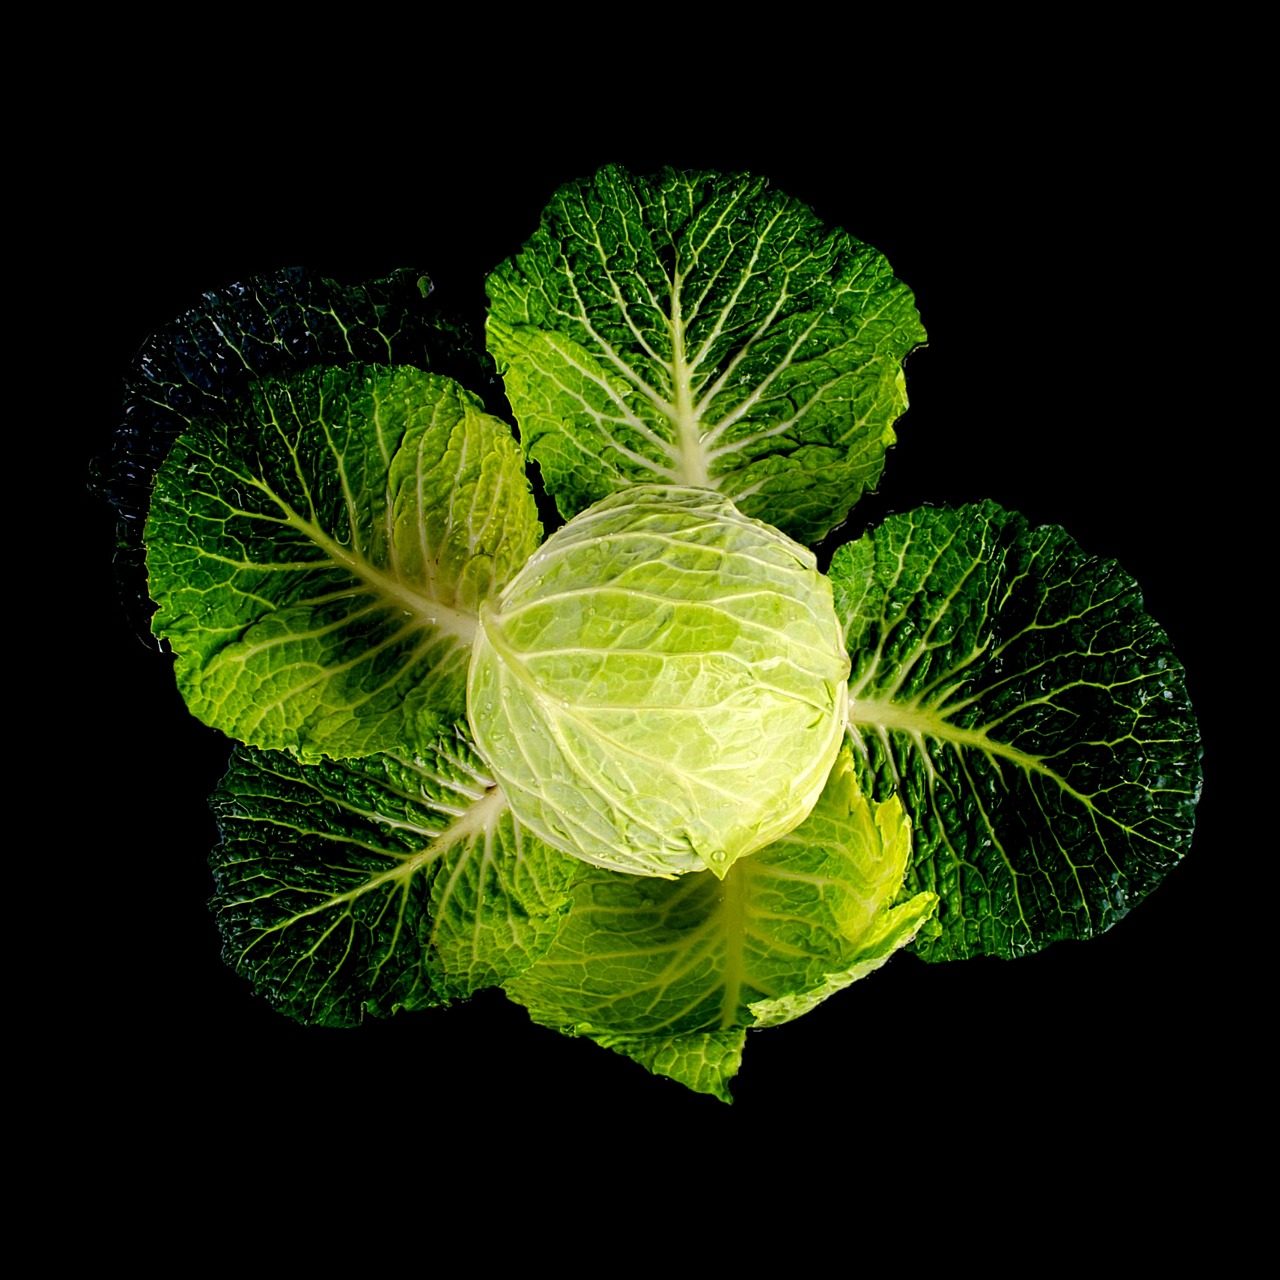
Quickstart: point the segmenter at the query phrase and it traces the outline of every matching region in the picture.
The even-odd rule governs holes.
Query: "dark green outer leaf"
[[[213,802],[222,838],[212,858],[217,888],[214,903],[228,963],[279,1009],[303,1022],[350,1026],[364,1017],[435,1005],[505,981],[537,958],[551,942],[567,904],[565,887],[579,866],[520,830],[461,730],[414,760],[390,755],[307,766],[286,754],[237,748]]]
[[[352,363],[413,365],[458,379],[482,394],[492,381],[492,366],[480,342],[458,321],[440,309],[423,272],[404,268],[383,279],[345,286],[299,266],[206,292],[192,308],[149,338],[125,377],[123,416],[109,453],[96,461],[91,486],[117,513],[116,565],[119,590],[136,629],[145,634],[152,606],[146,590],[142,534],[154,478],[177,436],[197,419],[232,419],[252,382],[321,365],[342,366]]]
[[[1144,613],[1138,588],[1116,563],[1089,556],[1059,527],[1031,528],[1023,518],[989,503],[958,510],[924,509],[888,519],[878,529],[835,553],[830,573],[853,664],[849,718],[867,789],[879,797],[897,788],[913,821],[915,847],[906,889],[939,893],[941,936],[918,938],[916,947],[927,959],[1019,955],[1056,939],[1086,937],[1108,928],[1154,887],[1189,847],[1201,781],[1199,736],[1181,670],[1162,629]]]
[[[556,193],[524,251],[491,274],[488,342],[503,374],[527,452],[537,461],[562,513],[570,517],[609,493],[643,482],[713,487],[746,512],[809,544],[841,522],[866,487],[875,486],[906,399],[900,363],[925,337],[911,296],[876,250],[821,222],[807,207],[750,176],[667,172],[640,179],[613,165]]]

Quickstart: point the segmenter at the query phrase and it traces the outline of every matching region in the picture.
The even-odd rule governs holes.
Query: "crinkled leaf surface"
[[[746,1038],[745,1030],[736,1028],[726,1031],[689,1033],[682,1035],[639,1037],[612,1037],[605,1032],[594,1036],[596,1042],[636,1061],[651,1073],[675,1080],[695,1092],[711,1094],[727,1104],[733,1102],[728,1085],[740,1069]]]
[[[384,278],[347,286],[300,266],[208,291],[190,309],[148,339],[125,378],[123,416],[109,454],[97,463],[92,487],[117,510],[117,571],[121,592],[137,626],[145,630],[151,607],[146,591],[142,534],[154,478],[178,435],[197,420],[236,418],[236,408],[253,382],[266,377],[283,377],[313,366],[364,363],[413,365],[457,379],[474,390],[485,389],[493,379],[492,365],[481,343],[464,325],[441,310],[423,273],[405,268]]]
[[[871,804],[858,792],[851,754],[844,750],[811,816],[789,835],[736,862],[722,881],[708,872],[668,881],[586,869],[573,890],[573,906],[552,948],[505,989],[541,1023],[595,1040],[693,1088],[721,1095],[740,1060],[742,1029],[788,1021],[877,966],[912,938],[936,906],[933,894],[923,893],[893,907],[909,857],[910,831],[896,798]]]
[[[422,745],[464,712],[466,670],[479,602],[513,576],[537,546],[541,531],[519,450],[506,429],[453,381],[417,370],[356,367],[308,370],[287,382],[257,382],[247,393],[244,419],[233,427],[219,420],[198,423],[174,447],[159,475],[147,534],[150,589],[159,606],[153,626],[177,654],[177,682],[194,715],[252,746],[345,757]]]
[[[906,406],[901,360],[925,338],[911,294],[876,250],[821,222],[808,207],[750,176],[668,172],[650,180],[610,167],[558,191],[524,251],[491,274],[488,343],[503,374],[524,442],[565,516],[572,516],[608,493],[645,481],[713,487],[752,515],[809,544],[842,521],[865,488],[877,482],[895,422]]]
[[[1189,847],[1201,778],[1199,736],[1180,667],[1162,630],[1143,610],[1138,588],[1116,563],[1087,555],[1060,527],[1031,528],[1023,517],[989,503],[953,510],[927,508],[889,518],[874,532],[836,552],[830,572],[852,659],[849,720],[870,794],[900,793],[913,822],[914,852],[906,890],[938,893],[941,935],[918,939],[917,950],[929,959],[1022,954],[1056,939],[1090,936],[1109,927],[1156,884]]]
[[[383,1016],[402,1008],[425,1008],[500,982],[525,967],[548,947],[567,905],[566,886],[580,865],[549,849],[515,823],[500,792],[460,731],[413,758],[386,754],[349,761],[303,764],[287,753],[238,748],[213,801],[222,839],[212,858],[217,887],[214,903],[228,962],[278,1008],[303,1022],[351,1026],[366,1013]]]
[[[483,609],[469,675],[468,706],[476,741],[521,821],[553,845],[602,867],[649,876],[709,870],[722,876],[736,858],[760,848],[801,821],[817,801],[843,739],[848,660],[826,580],[810,551],[703,488],[641,486],[603,500],[555,532],[503,592]]]

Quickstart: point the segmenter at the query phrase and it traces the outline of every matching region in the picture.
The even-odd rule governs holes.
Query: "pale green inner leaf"
[[[923,894],[896,908],[890,905],[899,890],[908,858],[909,832],[896,800],[871,805],[856,790],[851,756],[840,758],[812,815],[790,835],[735,863],[722,881],[706,872],[668,881],[587,870],[573,889],[573,906],[552,948],[505,989],[540,1022],[595,1039],[637,1058],[651,1057],[676,1038],[780,1022],[799,1014],[878,964],[912,937],[934,907],[933,895]]]

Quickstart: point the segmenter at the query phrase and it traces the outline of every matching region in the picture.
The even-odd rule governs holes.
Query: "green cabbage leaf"
[[[1058,939],[1087,937],[1106,930],[1154,887],[1189,848],[1201,780],[1199,735],[1182,672],[1164,632],[1144,611],[1138,587],[1115,562],[1087,555],[1059,526],[1036,527],[990,502],[957,510],[926,508],[895,516],[834,555],[830,572],[852,662],[848,718],[868,795],[900,794],[914,825],[914,851],[905,891],[938,894],[940,931],[916,943],[925,959],[1020,955]]]
[[[289,380],[254,383],[241,421],[202,420],[175,444],[158,476],[147,531],[150,590],[159,607],[152,628],[177,654],[177,683],[194,715],[248,745],[342,758],[424,746],[464,712],[466,671],[480,602],[512,578],[539,544],[541,529],[518,449],[505,425],[484,413],[478,401],[449,379],[415,370],[352,367],[307,370]]]
[[[934,911],[937,898],[926,890],[896,903],[910,854],[910,828],[897,798],[871,803],[859,792],[852,753],[843,751],[811,815],[789,834],[733,865],[722,880],[703,872],[672,881],[586,870],[573,889],[573,904],[551,948],[505,988],[536,1021],[594,1041],[642,1062],[650,1070],[728,1101],[727,1084],[740,1062],[744,1031],[788,1022],[876,968],[913,938]]]
[[[461,730],[446,734],[415,757],[388,754],[305,765],[288,753],[238,747],[213,800],[221,838],[212,859],[217,889],[213,903],[228,963],[278,1009],[305,1023],[337,1026],[356,1025],[365,1016],[440,1005],[516,974],[550,946],[569,901],[566,891],[580,864],[546,847],[515,823],[503,797]]]
[[[842,521],[865,489],[876,485],[906,399],[901,361],[926,338],[910,294],[877,251],[819,220],[808,207],[750,176],[668,171],[649,180],[612,166],[557,191],[521,254],[500,266],[489,278],[488,344],[504,378],[526,449],[566,518],[611,493],[645,482],[711,487],[751,515],[810,545]]]

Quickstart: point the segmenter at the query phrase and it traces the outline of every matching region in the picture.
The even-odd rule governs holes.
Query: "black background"
[[[625,1059],[531,1025],[524,1012],[491,991],[467,1004],[340,1032],[299,1028],[277,1016],[219,961],[205,857],[216,835],[204,801],[220,774],[227,744],[189,718],[173,689],[168,659],[139,645],[112,596],[110,514],[85,497],[79,555],[90,616],[93,719],[82,731],[92,759],[98,838],[111,867],[95,897],[84,984],[103,996],[100,1040],[125,1085],[117,1101],[146,1130],[216,1147],[243,1124],[313,1136],[356,1129],[375,1150],[465,1104],[478,1132],[522,1143],[604,1141],[627,1126],[724,1142],[786,1132],[800,1145],[847,1133],[851,1144],[901,1131],[921,1160],[947,1160],[980,1150],[1111,1148],[1114,1135],[1163,1136],[1172,1106],[1182,1132],[1210,1137],[1224,1121],[1203,1099],[1231,1075],[1238,1045],[1228,960],[1224,766],[1212,567],[1216,543],[1206,515],[1217,435],[1226,428],[1216,352],[1203,322],[1217,284],[1187,172],[1217,164],[1171,87],[1158,113],[1110,102],[1104,77],[1092,112],[1020,81],[979,94],[959,85],[927,124],[837,105],[812,118],[799,102],[743,103],[736,116],[701,122],[692,103],[669,128],[641,120],[595,130],[545,119],[546,100],[507,102],[502,128],[473,126],[459,98],[425,99],[420,124],[386,139],[376,126],[320,145],[309,129],[251,127],[212,110],[162,128],[145,101],[94,139],[95,229],[65,276],[67,292],[92,288],[99,311],[77,429],[86,466],[118,420],[119,377],[147,335],[210,287],[299,262],[353,281],[403,265],[419,267],[480,322],[485,272],[521,245],[554,187],[612,160],[646,172],[664,165],[755,170],[882,251],[914,291],[930,340],[906,364],[910,403],[878,492],[855,511],[848,536],[888,511],[989,498],[1070,530],[1088,550],[1117,559],[1137,578],[1188,670],[1206,741],[1206,789],[1194,851],[1154,896],[1105,937],[1016,961],[927,966],[906,955],[793,1025],[750,1037],[732,1109],[650,1076]]]

